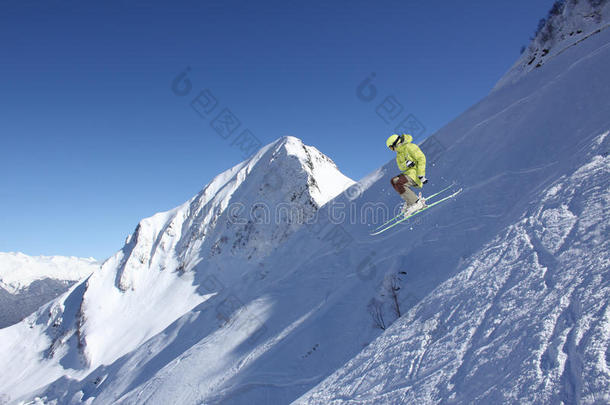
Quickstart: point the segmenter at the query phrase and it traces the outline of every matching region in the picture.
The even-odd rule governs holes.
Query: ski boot
[[[403,206],[402,211],[403,212],[405,217],[407,217],[423,209],[427,206],[425,202],[425,199],[421,196],[421,192],[418,199],[414,204],[410,205],[409,204],[405,202]]]

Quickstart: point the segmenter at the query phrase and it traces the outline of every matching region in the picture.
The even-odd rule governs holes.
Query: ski
[[[376,232],[380,229],[385,227],[394,221],[400,219],[404,217],[404,213],[399,213],[399,214],[385,222],[373,230],[372,232]],[[423,198],[427,202],[442,193],[448,190],[456,184],[453,181],[450,185],[435,193],[429,196]]]
[[[439,200],[412,214],[399,220],[394,222],[382,229],[377,230],[370,234],[372,236],[377,235],[385,231],[390,229],[395,226],[412,217],[430,208],[456,196],[462,191],[461,187],[460,189],[450,195],[443,198]]]

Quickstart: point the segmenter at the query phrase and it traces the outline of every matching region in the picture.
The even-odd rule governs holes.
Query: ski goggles
[[[390,149],[395,149],[395,148],[401,139],[403,137],[399,136],[398,136],[394,142],[390,145]]]

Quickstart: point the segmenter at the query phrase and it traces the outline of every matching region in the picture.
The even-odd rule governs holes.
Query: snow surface
[[[540,192],[541,202],[529,208],[521,220],[510,226],[459,267],[455,275],[437,287],[372,344],[338,371],[296,402],[305,404],[374,404],[435,403],[444,400],[453,403],[567,403],[608,403],[610,399],[610,373],[608,359],[610,340],[610,284],[607,276],[610,263],[610,242],[607,237],[610,223],[610,157],[597,155],[572,174]]]
[[[525,72],[502,85],[424,143],[430,181],[423,191],[427,195],[455,181],[463,190],[459,197],[415,217],[413,221],[372,238],[369,233],[372,228],[401,204],[388,180],[397,172],[393,159],[357,184],[351,184],[325,158],[316,159],[294,138],[284,138],[264,148],[253,158],[218,176],[198,195],[182,206],[142,221],[123,249],[90,278],[20,323],[0,331],[0,393],[7,402],[122,404],[204,404],[527,403],[607,403],[610,396],[610,299],[608,267],[610,90],[610,30],[602,30],[547,60],[540,68]],[[287,203],[309,219],[304,225],[284,210]],[[332,172],[346,191],[323,185]],[[328,165],[316,172],[315,164]]]

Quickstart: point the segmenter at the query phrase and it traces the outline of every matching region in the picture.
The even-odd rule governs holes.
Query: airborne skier
[[[428,183],[425,176],[426,162],[426,158],[424,154],[418,146],[412,142],[413,139],[411,135],[405,134],[400,135],[394,134],[387,139],[386,144],[389,149],[397,153],[396,160],[398,167],[402,173],[392,178],[391,183],[393,187],[405,202],[402,208],[403,215],[408,216],[426,207],[425,199],[421,195],[417,195],[408,187],[422,188],[423,184]]]
[[[452,192],[448,195],[444,194],[456,185],[455,181],[439,191],[422,198],[421,192],[417,196],[409,187],[421,188],[427,181],[425,176],[426,158],[424,154],[418,146],[412,142],[412,136],[407,134],[400,135],[394,134],[387,139],[386,144],[389,148],[397,153],[396,159],[398,167],[402,173],[392,178],[391,183],[393,187],[403,199],[405,202],[402,208],[402,212],[371,231],[371,236],[380,234],[400,224],[423,211],[433,207],[454,198],[462,192],[462,188]]]

